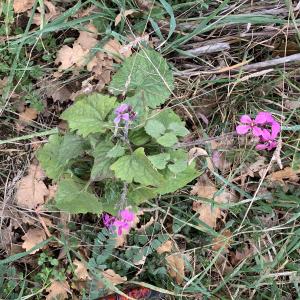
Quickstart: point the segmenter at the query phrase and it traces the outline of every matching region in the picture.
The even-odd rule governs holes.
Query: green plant
[[[143,50],[127,59],[112,80],[109,90],[114,96],[99,94],[84,96],[62,114],[61,118],[68,121],[70,131],[64,135],[54,135],[50,137],[48,144],[38,151],[37,156],[48,177],[58,183],[58,190],[55,200],[55,207],[73,213],[98,213],[105,211],[114,214],[122,208],[129,206],[136,207],[145,201],[161,195],[173,192],[178,189],[183,187],[199,175],[193,164],[188,165],[188,156],[187,151],[174,147],[180,137],[186,136],[189,132],[177,114],[169,108],[161,109],[157,108],[166,101],[170,95],[173,87],[173,78],[171,70],[162,56],[153,50]],[[115,116],[120,117],[116,108],[121,107],[116,96],[122,96],[133,117],[130,121],[121,118],[117,122]]]

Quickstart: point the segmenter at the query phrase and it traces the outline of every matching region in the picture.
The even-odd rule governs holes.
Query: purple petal
[[[125,113],[121,115],[121,117],[123,120],[128,122],[130,120],[129,115],[128,113]]]
[[[127,111],[129,107],[129,105],[125,103],[123,103],[115,109],[115,113],[117,114],[121,114]]]
[[[119,124],[121,120],[121,116],[120,115],[116,115],[118,116],[114,119],[114,123],[116,124]]]
[[[254,136],[258,137],[262,135],[263,131],[262,129],[256,126],[254,126],[252,130],[252,132]]]
[[[277,142],[275,141],[270,141],[267,149],[269,150],[273,150],[272,149],[277,147]]]
[[[263,150],[267,149],[268,145],[266,144],[258,144],[257,146],[256,144],[256,149],[259,150]]]
[[[276,121],[274,121],[271,126],[271,135],[272,139],[273,139],[277,138],[278,134],[279,134],[281,129],[280,124]]]
[[[251,126],[247,125],[238,125],[236,128],[236,130],[237,134],[242,135],[248,133],[251,128]]]
[[[123,218],[121,219],[128,222],[132,222],[134,220],[135,214],[129,210],[127,209],[120,211],[120,213],[119,213],[121,218]]]
[[[241,115],[240,122],[246,124],[251,124],[252,122],[252,120],[250,116],[248,115],[243,115],[242,117]]]
[[[255,119],[255,123],[257,124],[264,125],[266,123],[271,123],[275,120],[274,119],[271,114],[272,113],[266,112],[259,112]]]
[[[269,130],[265,129],[263,129],[262,132],[261,137],[263,142],[270,140],[271,138],[271,134]]]

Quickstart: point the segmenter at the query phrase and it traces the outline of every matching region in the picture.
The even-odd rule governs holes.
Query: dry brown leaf
[[[171,251],[173,247],[173,241],[171,240],[169,240],[167,241],[157,248],[156,250],[158,254],[168,253],[171,252]]]
[[[228,172],[230,170],[232,163],[227,160],[226,159],[225,153],[223,152],[217,151],[219,150],[214,150],[212,154],[212,161],[216,168],[220,170],[222,174],[224,174]]]
[[[80,261],[76,259],[75,259],[73,263],[76,267],[75,272],[74,272],[77,278],[81,280],[89,280],[91,279],[89,275],[86,267],[85,264]]]
[[[70,67],[74,66],[79,68],[83,66],[84,66],[85,62],[86,55],[88,54],[89,50],[84,50],[76,41],[73,45],[73,48],[69,47],[70,46],[64,45],[59,51],[58,49],[57,56],[55,62],[55,64],[62,64],[57,68],[60,72],[70,68]]]
[[[275,172],[274,172],[266,178],[273,182],[279,182],[282,184],[284,184],[284,180],[291,182],[296,182],[300,179],[299,178],[298,174],[300,174],[300,170],[294,170],[290,167],[287,167],[282,170]]]
[[[33,108],[27,107],[24,112],[20,113],[19,116],[19,120],[22,122],[29,123],[35,119],[37,118],[38,114],[38,112]]]
[[[70,99],[72,93],[71,92],[67,87],[64,86],[58,89],[55,89],[51,94],[51,96],[54,102],[59,101],[61,102],[66,101]]]
[[[97,43],[98,42],[97,37],[97,30],[95,26],[91,24],[90,24],[86,26],[86,30],[88,31],[79,31],[79,36],[77,40],[77,43],[85,50],[89,50],[93,48]]]
[[[125,277],[121,277],[119,274],[115,273],[115,271],[111,269],[108,269],[104,271],[103,270],[102,274],[106,280],[108,280],[111,284],[116,285],[121,284],[127,281],[127,278]],[[105,286],[100,280],[97,284],[97,287],[102,288]]]
[[[35,2],[35,0],[14,0],[13,4],[13,8],[15,13],[20,13],[25,12],[33,7],[33,5]]]
[[[32,164],[29,167],[28,175],[22,178],[17,184],[16,200],[18,205],[30,209],[34,209],[38,206],[44,204],[45,198],[49,195],[49,191],[43,181],[45,175],[44,174],[40,166],[36,166]]]
[[[115,21],[115,26],[117,26],[121,21],[123,17],[124,19],[128,16],[134,13],[135,11],[134,9],[131,9],[123,11],[116,16]]]
[[[48,300],[63,300],[68,299],[68,293],[70,290],[69,284],[65,281],[53,281],[49,287],[45,290],[49,293],[48,294],[45,299]]]
[[[142,227],[136,229],[137,232],[143,232],[155,222],[154,218],[152,216],[149,221],[145,224],[141,226]]]
[[[213,241],[212,250],[217,251],[222,248],[224,248],[224,252],[225,250],[227,252],[231,242],[232,235],[231,231],[226,229],[220,236],[213,239]]]
[[[3,90],[6,86],[8,81],[8,77],[4,77],[3,79],[0,79],[0,96],[1,94],[2,96]],[[21,103],[23,103],[22,101]]]
[[[241,251],[238,250],[234,252],[232,251],[230,252],[229,257],[231,265],[234,266],[238,265],[240,262],[249,257],[253,255],[257,252],[256,249],[256,247],[252,244],[250,243],[248,246],[247,242]]]
[[[208,155],[207,151],[206,150],[199,147],[195,147],[191,149],[188,154],[189,158],[189,164],[196,158],[200,156],[204,156],[206,160],[208,169],[213,172],[214,172],[214,167],[211,159]]]
[[[225,190],[219,195],[215,196],[217,189],[211,180],[205,175],[202,175],[198,180],[197,184],[192,188],[191,195],[197,195],[201,197],[209,199],[213,199],[217,203],[226,203],[231,202],[235,200],[235,195]],[[203,222],[211,227],[215,228],[216,226],[217,219],[224,219],[226,215],[221,209],[217,207],[212,207],[211,203],[204,203],[200,201],[193,201],[193,210],[199,213],[199,219]]]
[[[44,0],[44,4],[46,8],[49,11],[44,14],[44,19],[46,23],[54,19],[59,15],[60,15],[60,12],[51,1]],[[38,8],[39,13],[36,13],[33,18],[33,22],[32,23],[38,26],[40,26],[42,23],[42,19],[41,8]],[[28,16],[30,17],[30,15],[28,12]]]
[[[180,254],[173,254],[166,257],[166,261],[167,261],[169,275],[173,278],[175,278],[176,282],[180,285],[183,281],[185,273],[185,266],[184,262],[183,255],[179,253]]]
[[[33,229],[29,229],[22,238],[23,242],[21,247],[27,251],[31,249],[33,247],[37,245],[43,241],[46,240],[46,235],[44,229],[34,228]],[[39,251],[41,249],[39,248],[29,253],[32,254],[33,254]]]
[[[130,49],[126,49],[122,48],[122,45],[115,39],[110,39],[104,46],[103,48],[108,54],[110,56],[116,60],[117,62],[121,62],[121,60],[117,57],[122,56],[127,57],[131,56],[132,52],[130,47]]]
[[[56,184],[48,186],[48,189],[49,193],[46,198],[45,201],[46,201],[50,200],[54,198],[56,194],[58,186],[59,185]]]
[[[300,102],[299,100],[295,101],[287,100],[285,102],[285,107],[292,110],[295,109],[296,109],[300,108]]]

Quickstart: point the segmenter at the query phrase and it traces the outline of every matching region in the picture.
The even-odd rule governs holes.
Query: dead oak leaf
[[[216,195],[218,191],[212,181],[205,175],[204,175],[199,178],[197,183],[192,189],[191,194],[196,195],[200,197],[213,200],[217,203],[227,203],[235,200],[235,195],[225,190],[220,193],[221,194]],[[225,219],[226,213],[222,209],[218,207],[213,207],[210,203],[206,203],[201,201],[193,201],[193,210],[199,213],[199,219],[210,227],[215,228],[217,223],[217,219]]]
[[[69,47],[70,46],[65,45],[58,51],[57,56],[55,62],[55,64],[62,64],[58,67],[58,71],[63,71],[68,69],[73,66],[77,67],[79,68],[84,66],[85,64],[85,60],[87,53],[88,55],[89,50],[84,50],[81,45],[76,42],[73,44],[73,48]]]
[[[220,236],[213,238],[213,242],[212,249],[213,251],[217,251],[222,248],[224,248],[224,251],[227,252],[231,242],[232,235],[231,231],[226,229]]]
[[[108,269],[102,272],[102,276],[103,276],[105,280],[109,281],[110,284],[115,285],[121,284],[127,281],[127,278],[125,277],[121,277],[119,274],[115,273],[115,271],[111,269]],[[106,285],[102,281],[98,281],[97,283],[97,287],[100,288],[104,288]]]
[[[36,228],[32,228],[34,229],[29,229],[22,238],[22,239],[24,242],[22,244],[22,248],[28,251],[32,248],[45,240],[46,240],[46,234],[44,230],[42,229]],[[39,247],[38,249],[31,251],[30,254],[33,254],[39,251],[40,249]]]
[[[185,267],[183,255],[180,253],[178,254],[173,254],[166,257],[167,264],[168,268],[169,275],[176,280],[177,284],[182,284],[184,278],[185,272]]]
[[[167,241],[157,248],[156,250],[158,254],[168,253],[171,252],[171,251],[173,247],[173,241],[171,240],[169,240]]]
[[[49,293],[48,294],[45,299],[48,300],[61,300],[68,299],[68,293],[70,290],[69,283],[68,285],[67,281],[53,281],[49,287],[45,290]]]
[[[43,181],[44,177],[44,174],[40,166],[36,166],[32,164],[29,166],[29,170],[28,175],[22,178],[17,184],[16,201],[19,206],[24,207],[30,209],[34,209],[38,206],[44,204],[45,198],[49,195],[49,191]]]
[[[123,56],[127,58],[127,57],[131,56],[132,52],[130,47],[130,49],[124,49],[117,39],[111,39],[104,45],[103,49],[107,52],[107,54],[113,58],[118,62],[121,62],[120,58],[118,57]]]
[[[44,13],[44,21],[47,23],[52,20],[56,18],[59,14],[60,16],[60,10],[58,10],[56,6],[50,1],[44,0],[44,4],[48,12]],[[38,26],[39,26],[42,24],[43,16],[42,18],[43,14],[41,8],[38,8],[39,13],[36,13],[33,17],[33,21],[32,23]],[[28,17],[30,17],[30,15],[28,12]]]
[[[24,112],[20,113],[19,115],[19,119],[21,122],[28,123],[32,122],[33,120],[37,118],[38,114],[38,112],[33,108],[27,107]]]
[[[76,267],[75,272],[74,272],[77,278],[81,280],[87,280],[91,279],[89,275],[86,267],[85,264],[80,261],[76,259],[75,259],[73,263]]]
[[[298,174],[300,174],[300,170],[294,170],[290,167],[287,167],[282,170],[275,172],[274,172],[267,177],[268,180],[272,182],[278,182],[282,184],[284,184],[284,182],[285,180],[291,182],[298,182],[299,178]]]
[[[25,12],[33,7],[33,5],[35,2],[35,0],[14,0],[13,4],[13,8],[15,13],[20,13]]]
[[[91,24],[90,24],[86,26],[86,31],[79,31],[79,36],[77,40],[77,43],[85,50],[89,50],[96,46],[97,42],[98,44],[97,35],[97,30],[95,26]]]

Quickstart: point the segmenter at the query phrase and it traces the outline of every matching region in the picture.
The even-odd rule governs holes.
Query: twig
[[[199,145],[204,145],[209,142],[226,138],[226,137],[235,136],[238,134],[235,132],[228,132],[230,133],[225,133],[221,136],[213,137],[205,139],[199,139],[192,142],[180,143],[175,144],[174,147],[174,148],[178,148],[189,147]]]

